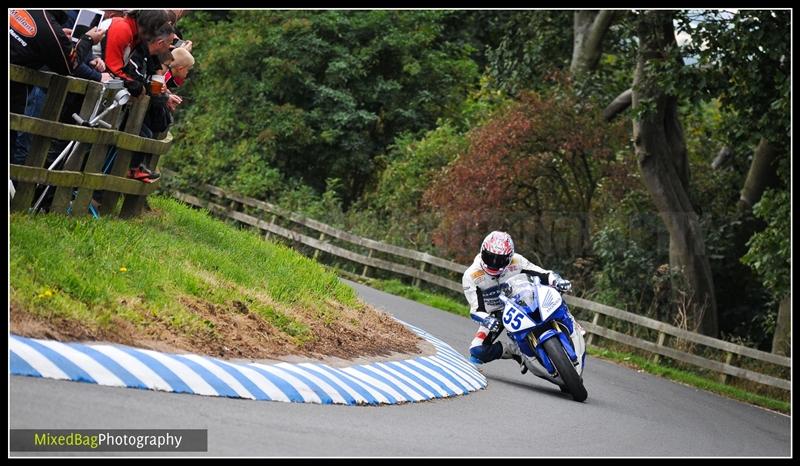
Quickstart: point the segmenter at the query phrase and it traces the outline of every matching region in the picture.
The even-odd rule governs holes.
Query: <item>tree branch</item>
[[[712,162],[710,167],[713,169],[718,169],[731,159],[733,153],[729,146],[725,146],[721,148],[718,154]]]
[[[587,61],[589,65],[589,69],[594,69],[600,57],[602,49],[601,45],[603,37],[608,30],[615,15],[615,11],[611,10],[601,10],[597,15],[594,20],[588,36],[585,42],[585,47],[589,57]]]
[[[762,137],[757,147],[743,187],[741,191],[738,206],[741,211],[746,211],[752,209],[752,206],[759,201],[766,188],[776,183],[777,179],[777,174],[774,163],[779,154],[775,148],[767,139]]]
[[[602,40],[614,17],[616,11],[608,10],[601,10],[597,12],[589,10],[576,11],[574,17],[573,32],[574,36],[572,61],[569,69],[574,76],[596,69],[602,52]]]
[[[627,89],[612,101],[603,111],[603,116],[605,121],[609,122],[618,114],[622,112],[631,106],[633,93],[632,89]]]

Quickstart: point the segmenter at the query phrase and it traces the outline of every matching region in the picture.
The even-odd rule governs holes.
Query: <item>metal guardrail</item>
[[[229,207],[189,194],[173,191],[174,197],[190,205],[207,209],[215,214],[235,220],[262,230],[268,235],[274,234],[340,258],[365,265],[364,276],[368,266],[414,278],[415,282],[422,281],[450,290],[462,292],[462,284],[424,270],[426,264],[442,268],[448,271],[462,273],[468,267],[423,253],[360,237],[268,203],[229,192],[211,185],[204,185],[198,189],[227,202]],[[588,333],[587,344],[595,335],[651,353],[655,361],[662,356],[719,373],[721,382],[725,383],[730,376],[785,390],[791,390],[791,381],[731,365],[735,356],[748,358],[782,367],[792,367],[790,358],[739,345],[692,332],[652,319],[609,306],[565,294],[565,301],[572,307],[584,309],[594,314],[591,321],[580,321]],[[617,319],[659,332],[655,342],[624,334],[600,325],[601,316]],[[667,335],[686,342],[716,349],[726,353],[725,363],[666,346]],[[322,233],[318,239],[275,224],[277,216]],[[417,261],[421,264],[419,269],[372,257],[372,251],[378,251]],[[332,244],[326,240],[326,236],[366,248],[370,251],[367,256]],[[245,205],[272,215],[272,220],[268,222],[236,210]]]

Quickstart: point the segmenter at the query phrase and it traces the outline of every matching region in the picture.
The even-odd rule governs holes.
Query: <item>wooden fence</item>
[[[140,137],[139,133],[150,100],[146,95],[110,110],[103,119],[112,129],[97,128],[59,122],[68,94],[83,95],[83,100],[78,115],[88,121],[98,107],[98,103],[111,102],[116,91],[97,82],[40,71],[14,65],[9,66],[10,81],[45,88],[46,94],[42,113],[38,118],[10,113],[10,130],[31,134],[31,143],[24,165],[10,164],[10,177],[15,183],[16,193],[11,204],[12,211],[24,211],[32,208],[37,187],[48,185],[56,188],[49,211],[63,213],[87,213],[95,190],[103,191],[98,211],[103,214],[114,213],[121,194],[125,196],[119,215],[123,217],[136,216],[142,209],[146,196],[159,188],[161,182],[145,183],[125,177],[133,154],[139,151],[150,155],[149,167],[155,171],[161,154],[169,150],[173,138],[168,132],[162,140]],[[50,170],[44,167],[51,145],[55,140],[79,142],[78,146],[60,170]],[[117,153],[112,165],[103,170],[106,159],[115,146]],[[120,132],[119,127],[124,119],[126,125]]]
[[[218,202],[182,192],[172,192],[173,196],[188,204],[206,209],[215,214],[260,229],[268,237],[273,234],[315,249],[315,259],[321,251],[336,257],[364,265],[364,277],[370,267],[413,278],[416,284],[422,281],[458,292],[463,292],[461,283],[431,272],[463,274],[467,267],[435,256],[357,236],[266,202],[246,197],[209,185],[199,187],[205,197],[210,197]],[[726,383],[730,376],[785,390],[791,390],[791,381],[733,365],[735,359],[742,363],[745,357],[755,361],[760,368],[764,364],[777,366],[779,370],[792,367],[790,358],[731,343],[692,332],[652,319],[609,306],[565,294],[564,299],[574,309],[582,309],[592,314],[591,321],[580,321],[587,332],[587,345],[596,336],[636,348],[651,354],[655,363],[662,356],[718,373],[720,382]],[[658,334],[655,342],[611,329],[602,325],[604,319],[614,319],[636,325],[634,335],[646,328]],[[700,345],[720,351],[724,358],[723,362],[668,346],[666,340],[669,336],[685,345]],[[413,267],[374,257],[372,252],[380,252],[415,261],[419,266]],[[278,218],[321,233],[316,238],[277,224]],[[333,244],[327,239],[331,238],[369,250],[367,256]],[[257,210],[259,217],[240,211],[244,206]]]

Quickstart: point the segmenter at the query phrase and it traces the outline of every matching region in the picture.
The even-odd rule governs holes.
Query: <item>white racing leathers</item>
[[[481,267],[481,257],[479,253],[471,265],[465,272],[462,279],[462,283],[465,295],[470,307],[470,314],[472,319],[480,324],[487,316],[492,315],[500,320],[495,313],[503,310],[504,306],[499,297],[501,290],[501,285],[512,277],[521,273],[540,277],[541,283],[553,284],[559,276],[554,271],[544,269],[532,263],[520,254],[514,254],[511,263],[497,277],[487,274]],[[507,348],[505,352],[501,342],[485,341],[490,330],[481,324],[470,346],[470,353],[476,363],[488,362],[501,357],[510,357],[509,350],[513,353],[516,348]]]

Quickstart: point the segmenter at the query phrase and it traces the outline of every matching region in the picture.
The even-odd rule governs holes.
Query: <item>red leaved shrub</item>
[[[534,260],[573,257],[583,254],[588,247],[590,214],[595,207],[595,196],[599,185],[611,171],[615,158],[624,148],[628,127],[622,123],[609,124],[602,121],[601,110],[575,96],[568,84],[554,86],[547,95],[530,92],[521,94],[517,103],[471,131],[469,149],[441,172],[425,193],[424,202],[442,217],[432,239],[441,251],[459,261],[470,262],[477,252],[481,239],[489,232],[496,229],[508,231],[515,239],[517,250]]]

